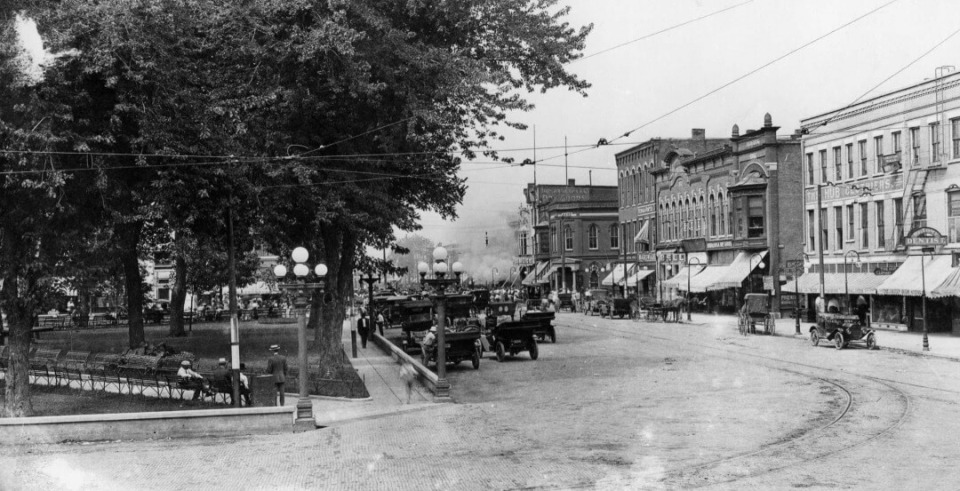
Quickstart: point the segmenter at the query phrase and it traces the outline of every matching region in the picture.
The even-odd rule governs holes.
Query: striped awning
[[[944,283],[947,278],[952,272],[952,258],[948,256],[909,256],[905,262],[877,288],[877,293],[883,295],[922,296],[924,292],[924,283],[926,292],[930,293]]]
[[[650,243],[649,234],[649,228],[650,220],[645,220],[643,224],[638,232],[634,238],[634,242]]]
[[[731,264],[727,266],[722,276],[711,284],[706,286],[706,290],[719,290],[729,288],[736,288],[741,286],[744,280],[758,265],[767,256],[767,251],[765,250],[759,253],[740,252]]]
[[[890,276],[882,276],[871,273],[857,273],[847,273],[845,280],[843,273],[824,273],[824,289],[826,294],[842,294],[846,291],[850,294],[876,294],[878,286],[884,282]],[[781,286],[781,292],[790,293],[797,293],[796,290],[803,294],[819,294],[819,274],[810,272],[798,277],[796,281],[789,281]]]
[[[662,282],[663,287],[676,288],[686,290],[688,281],[687,276],[689,272],[689,268],[685,267],[679,270],[677,274]],[[700,268],[694,267],[694,278]],[[690,278],[691,283],[693,278]]]
[[[630,276],[627,281],[628,285],[632,285],[635,286],[638,282],[651,275],[656,272],[652,269],[637,269],[635,273]]]
[[[625,276],[625,269],[626,269],[624,264],[618,264],[614,267],[613,271],[604,278],[601,283],[602,286],[612,286],[615,284],[622,284]]]
[[[950,272],[942,283],[931,291],[928,291],[928,296],[932,298],[940,298],[952,296],[956,297],[960,297],[960,268],[952,268]]]

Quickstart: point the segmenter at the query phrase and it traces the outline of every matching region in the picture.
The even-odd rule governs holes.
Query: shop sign
[[[641,205],[637,207],[637,216],[641,217],[654,214],[655,210],[655,205],[651,203],[652,204]]]
[[[772,291],[775,289],[774,286],[774,280],[773,276],[768,275],[764,275],[766,276],[763,276],[763,289],[768,291]]]
[[[694,239],[682,239],[681,244],[682,249],[686,252],[701,252],[706,251],[706,243],[705,239],[701,238]]]
[[[668,253],[662,252],[658,253],[660,258],[660,262],[675,263],[686,263],[686,253]]]
[[[826,202],[843,199],[860,197],[866,187],[875,195],[886,192],[902,190],[903,186],[902,174],[894,174],[872,178],[858,183],[856,187],[848,185],[841,184],[833,186],[826,185],[821,188],[821,198],[822,202]],[[816,203],[817,199],[817,192],[815,186],[805,192],[807,203]]]
[[[711,241],[707,242],[707,249],[711,250],[714,249],[728,249],[733,247],[733,242],[730,240],[721,240],[717,241]]]
[[[804,266],[804,260],[786,260],[785,263],[784,269],[799,275],[802,274]]]
[[[541,203],[560,202],[578,202],[590,200],[590,191],[589,187],[559,186],[555,187],[540,187],[539,192],[539,199]]]
[[[656,263],[657,259],[656,257],[656,253],[652,252],[637,252],[637,261],[641,263]]]
[[[880,275],[891,275],[899,268],[900,264],[898,263],[879,263],[878,267],[874,269],[874,274],[879,276]]]
[[[905,245],[908,247],[915,247],[938,246],[947,244],[947,238],[941,234],[935,229],[928,227],[921,227],[910,232],[909,236],[905,238]]]

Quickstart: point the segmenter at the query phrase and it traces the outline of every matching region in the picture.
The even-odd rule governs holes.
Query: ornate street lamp
[[[364,277],[361,273],[359,280],[368,284],[368,310],[367,314],[369,317],[371,322],[375,321],[373,309],[373,285],[379,281],[378,277],[373,275],[372,271],[368,271]],[[383,336],[383,327],[380,325],[380,335]]]
[[[314,277],[314,282],[307,282],[307,278],[311,271],[309,267],[305,264],[309,257],[308,251],[302,247],[297,247],[292,252],[291,257],[295,264],[293,268],[294,277],[291,282],[279,283],[279,287],[295,293],[294,304],[298,317],[298,365],[299,373],[298,380],[299,396],[296,407],[296,426],[304,429],[316,427],[312,412],[312,403],[309,397],[308,378],[306,315],[310,297],[315,291],[322,291],[325,285],[324,278],[327,273],[327,266],[321,263],[316,265],[313,271]],[[288,273],[286,266],[282,264],[277,264],[274,269],[275,276],[281,281],[287,279]]]
[[[438,398],[449,398],[449,384],[445,377],[445,332],[446,316],[445,293],[448,287],[459,284],[463,266],[460,262],[455,262],[451,269],[457,278],[447,278],[448,267],[446,263],[447,255],[447,250],[439,245],[433,252],[433,278],[426,278],[431,269],[426,262],[419,262],[418,267],[418,272],[421,278],[421,284],[429,287],[434,291],[437,310],[437,334],[436,338],[437,354],[437,374],[438,378],[435,395]]]
[[[861,260],[859,252],[855,250],[850,250],[845,253],[843,257],[844,265],[845,300],[846,313],[850,315],[850,305],[848,287],[847,260],[847,257],[852,253],[857,256],[856,262],[859,264]]]

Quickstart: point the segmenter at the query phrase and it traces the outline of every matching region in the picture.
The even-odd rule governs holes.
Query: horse
[[[662,316],[664,323],[669,321],[670,314],[673,314],[673,321],[679,322],[681,319],[681,314],[687,305],[687,300],[684,298],[678,298],[676,299],[668,300],[663,303]]]

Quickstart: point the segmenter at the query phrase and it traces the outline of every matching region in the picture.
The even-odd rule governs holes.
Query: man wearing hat
[[[279,354],[280,347],[276,344],[270,346],[270,350],[272,354],[268,360],[266,373],[272,376],[279,396],[279,406],[284,406],[284,389],[285,381],[288,369],[286,358]]]
[[[430,359],[434,346],[436,343],[436,338],[437,326],[433,325],[428,332],[421,341],[421,345],[423,356],[423,360],[427,361]]]
[[[194,391],[193,400],[199,399],[201,395],[208,396],[213,395],[209,389],[202,375],[192,370],[190,360],[183,360],[177,374],[179,385],[185,389]]]

